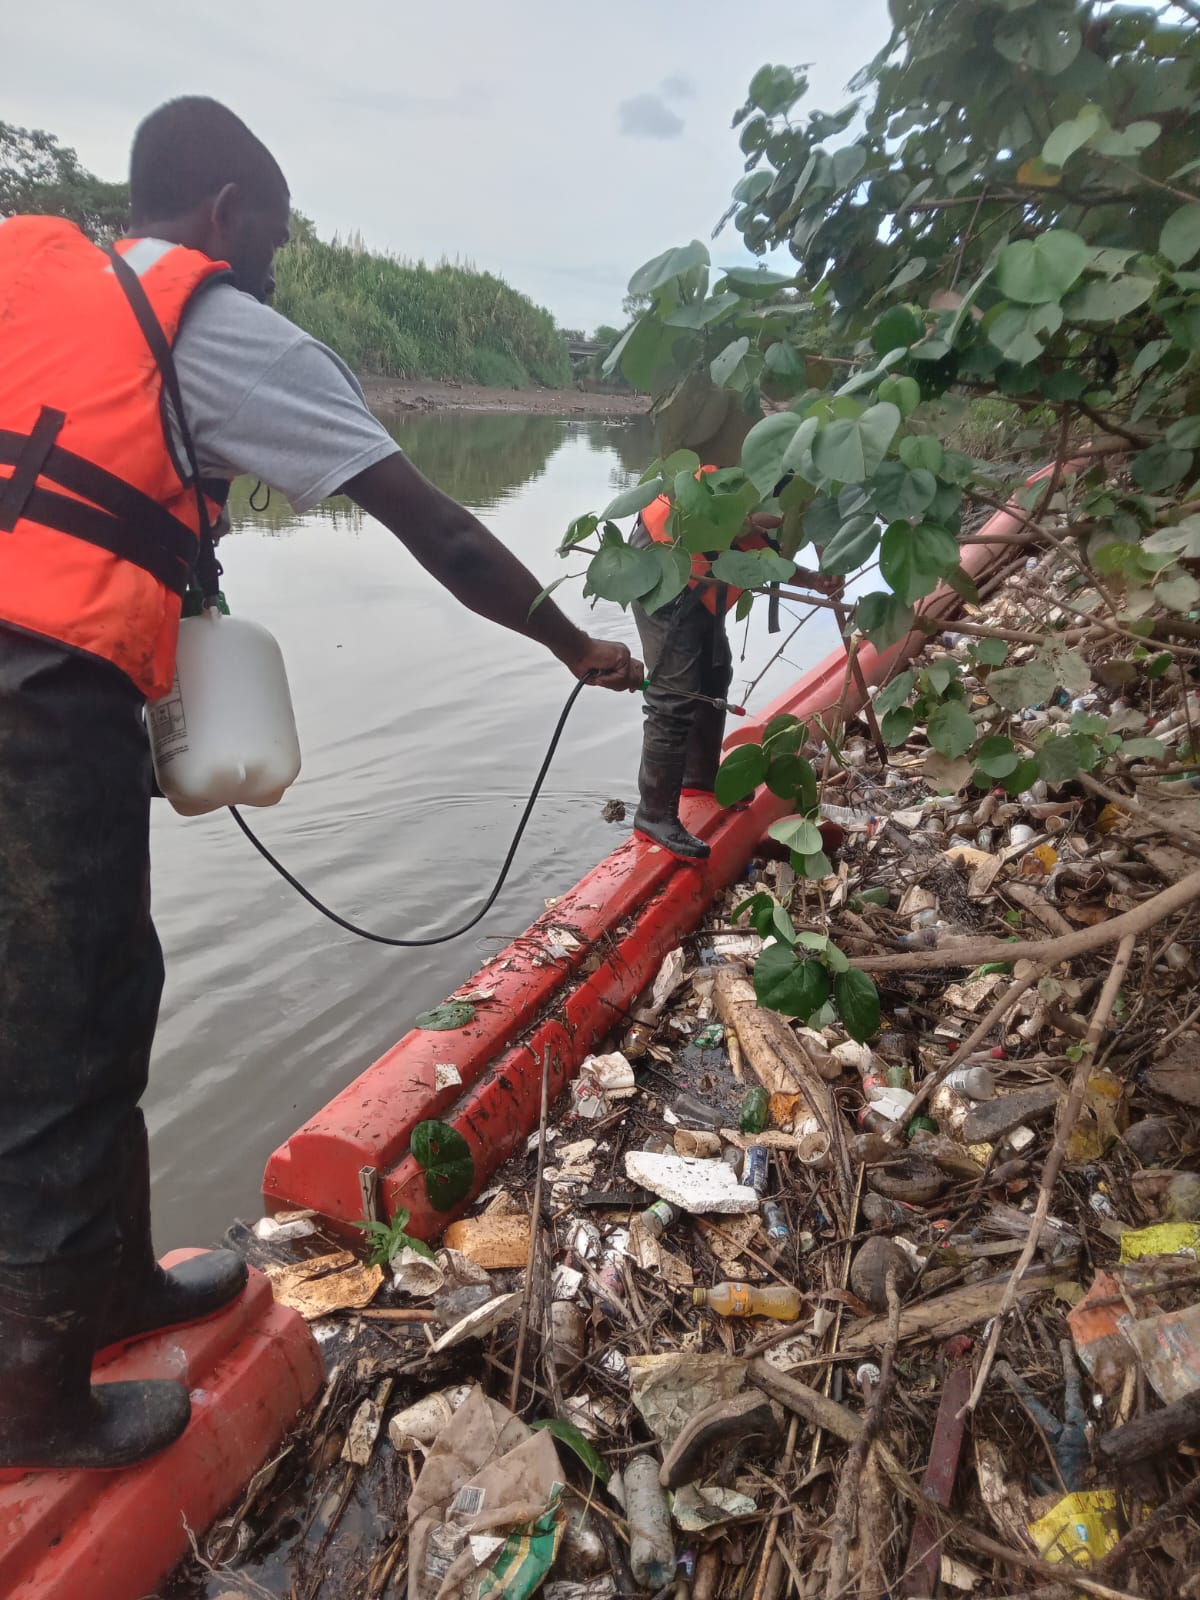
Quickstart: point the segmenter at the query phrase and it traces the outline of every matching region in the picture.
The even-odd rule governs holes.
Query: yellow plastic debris
[[[1130,819],[1129,814],[1119,806],[1109,803],[1104,806],[1099,815],[1095,824],[1097,831],[1103,834],[1112,832],[1126,825]]]
[[[1121,1236],[1120,1261],[1125,1263],[1143,1258],[1185,1254],[1200,1258],[1200,1223],[1169,1223],[1138,1230],[1125,1231]]]
[[[1043,1517],[1029,1525],[1029,1531],[1040,1554],[1050,1562],[1069,1561],[1077,1565],[1086,1565],[1102,1559],[1120,1539],[1117,1514],[1117,1496],[1112,1490],[1097,1490],[1068,1494]]]

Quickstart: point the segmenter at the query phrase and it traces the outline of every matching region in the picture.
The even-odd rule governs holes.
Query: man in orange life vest
[[[632,607],[650,677],[645,694],[642,758],[639,773],[640,803],[634,819],[635,831],[686,862],[707,859],[710,847],[685,828],[679,817],[680,795],[712,792],[720,762],[725,723],[725,710],[708,702],[726,698],[734,674],[724,615],[736,605],[742,591],[710,580],[710,558],[696,554],[688,587],[677,598],[650,615],[635,601]],[[668,497],[661,496],[642,511],[630,543],[643,548],[651,542],[670,542]],[[733,547],[740,549],[764,548],[782,519],[766,514],[753,514]],[[839,582],[799,567],[794,581],[830,593]],[[716,471],[712,464],[700,468],[701,473]],[[699,693],[710,700],[688,698]]]
[[[637,690],[644,670],[623,645],[588,638],[549,601],[530,611],[541,585],[474,517],[423,479],[368,410],[357,382],[336,356],[267,307],[274,253],[287,239],[290,193],[273,156],[234,115],[212,100],[186,99],[159,108],[138,129],[131,160],[131,236],[106,254],[63,219],[23,216],[0,221],[0,1046],[0,1468],[117,1467],[141,1460],[175,1440],[189,1420],[188,1390],[177,1382],[92,1383],[93,1366],[134,1339],[216,1313],[243,1289],[246,1269],[232,1252],[214,1251],[166,1274],[151,1247],[146,1129],[137,1103],[144,1089],[162,982],[162,956],[149,914],[149,760],[142,705],[170,688],[182,593],[214,594],[219,571],[208,535],[232,478],[245,472],[281,489],[299,511],[340,490],[392,530],[415,558],[468,608],[545,646],[575,675],[616,690]]]

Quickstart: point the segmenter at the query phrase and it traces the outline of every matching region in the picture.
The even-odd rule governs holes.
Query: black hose
[[[386,936],[363,929],[337,914],[318,899],[289,871],[285,868],[250,828],[236,807],[229,807],[230,812],[241,831],[270,866],[317,911],[341,928],[363,939],[387,946],[411,948],[434,946],[453,941],[475,927],[493,906],[503,887],[560,741],[569,715],[580,693],[589,681],[590,675],[574,685],[559,717],[540,768],[493,889],[480,909],[470,920],[451,932],[423,939],[405,939]]]

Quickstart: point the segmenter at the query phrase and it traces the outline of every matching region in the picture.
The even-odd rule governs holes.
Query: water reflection
[[[385,425],[402,449],[427,477],[452,498],[484,515],[541,478],[555,454],[573,440],[583,440],[604,462],[604,470],[597,473],[595,499],[597,509],[607,496],[627,486],[642,473],[653,451],[650,424],[643,418],[569,420],[541,415],[442,412],[385,419]],[[251,479],[241,479],[233,485],[229,505],[233,533],[248,526],[273,535],[291,532],[307,520],[295,514],[283,496],[256,489]],[[357,533],[365,517],[349,498],[337,495],[321,503],[312,515]]]

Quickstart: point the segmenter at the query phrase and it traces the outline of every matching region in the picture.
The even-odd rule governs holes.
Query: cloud
[[[623,135],[634,138],[666,140],[678,138],[684,130],[684,120],[656,94],[644,93],[621,102],[618,109],[620,130]]]
[[[661,93],[668,98],[677,99],[691,99],[696,93],[693,81],[684,75],[676,74],[667,77],[662,80],[659,86]]]

